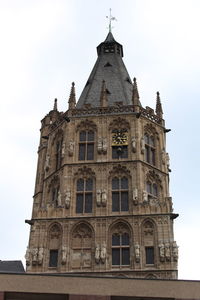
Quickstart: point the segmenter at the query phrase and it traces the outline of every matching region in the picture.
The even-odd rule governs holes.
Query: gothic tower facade
[[[42,120],[34,198],[32,216],[27,222],[31,225],[29,243],[26,254],[27,272],[46,273],[70,273],[109,276],[124,276],[138,278],[177,278],[178,248],[173,236],[173,221],[177,216],[173,211],[171,198],[169,192],[169,157],[166,151],[166,130],[159,93],[157,93],[156,106],[155,110],[149,107],[143,108],[140,99],[136,79],[131,80],[122,59],[123,55],[123,46],[116,41],[110,31],[106,39],[97,48],[98,58],[77,103],[75,93],[75,86],[72,82],[68,111],[63,113],[58,111],[56,99],[53,109]]]

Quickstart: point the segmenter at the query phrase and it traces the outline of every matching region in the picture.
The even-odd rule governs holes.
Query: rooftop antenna
[[[111,11],[111,7],[110,10],[109,8],[110,12],[109,16],[107,16],[105,17],[109,19],[109,32],[112,32],[112,27],[113,29],[112,25],[112,21],[115,21],[113,20],[117,21],[117,19],[116,18],[112,16]]]

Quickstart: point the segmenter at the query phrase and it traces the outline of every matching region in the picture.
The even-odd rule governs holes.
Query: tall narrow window
[[[58,251],[57,249],[55,250],[50,250],[49,263],[49,267],[57,267],[58,263]]]
[[[129,234],[126,232],[122,233],[114,233],[112,236],[112,264],[113,266],[117,266],[130,265],[130,247]]]
[[[154,264],[154,247],[145,247],[146,262],[146,264]]]
[[[156,183],[147,182],[146,185],[146,190],[149,196],[158,197],[158,187]]]
[[[61,139],[57,141],[56,146],[56,170],[60,168],[61,167],[62,155],[62,139]]]
[[[78,179],[77,181],[77,185],[76,204],[76,213],[91,213],[92,211],[93,193],[93,179],[91,178],[87,178],[89,179]]]
[[[150,136],[147,134],[146,133],[144,137],[145,141],[145,161],[153,165],[155,165],[155,141],[153,136]]]
[[[93,160],[94,158],[94,132],[92,131],[81,131],[79,135],[79,160]]]
[[[116,177],[112,179],[112,211],[115,212],[123,211],[127,211],[129,210],[128,191],[128,178],[124,177],[120,178]]]

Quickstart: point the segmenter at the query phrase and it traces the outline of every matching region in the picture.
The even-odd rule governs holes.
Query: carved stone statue
[[[101,261],[104,265],[106,258],[106,245],[104,241],[101,248],[100,256],[101,260]]]
[[[172,250],[174,262],[175,260],[177,263],[178,259],[178,247],[176,243],[176,242],[175,240],[172,244]]]
[[[70,190],[68,190],[66,191],[65,202],[65,206],[68,210],[69,209],[71,200],[71,194]]]
[[[96,244],[95,253],[95,259],[96,263],[99,263],[100,261],[100,248],[99,244]]]
[[[165,149],[163,149],[161,153],[161,157],[162,163],[164,166],[166,162],[166,156]]]
[[[107,152],[107,138],[103,138],[102,143],[102,150],[104,154]]]
[[[44,168],[45,171],[48,171],[50,167],[50,156],[48,153],[46,156]]]
[[[103,191],[102,189],[101,201],[102,199],[102,206],[104,206],[105,207],[107,203],[107,196],[105,188]]]
[[[65,246],[63,246],[61,250],[61,262],[62,264],[66,264],[67,258],[67,247]]]
[[[161,242],[160,241],[159,248],[160,261],[164,261],[165,255],[165,248],[163,243]]]
[[[41,265],[42,265],[43,260],[44,250],[43,248],[39,248],[38,255],[38,264]]]
[[[59,189],[57,199],[57,205],[59,208],[62,204],[61,197],[61,193]]]
[[[132,137],[132,150],[135,154],[136,150],[136,138],[134,137]]]
[[[170,251],[170,244],[169,243],[165,243],[165,256],[167,261],[170,261],[171,254]]]
[[[166,158],[165,156],[166,164],[167,168],[170,169],[170,160],[169,153],[166,153]]]
[[[138,190],[139,189],[135,188],[133,190],[133,204],[136,205],[138,204]]]
[[[101,190],[99,189],[98,188],[96,196],[96,200],[97,206],[101,206]]]
[[[97,150],[99,154],[103,151],[103,140],[100,136],[98,139],[97,148]]]
[[[148,203],[148,195],[147,191],[144,190],[143,193],[143,203]]]
[[[69,156],[73,156],[74,152],[74,150],[75,142],[73,141],[69,141],[68,152]]]
[[[140,247],[138,243],[136,243],[135,246],[135,259],[138,264],[140,261]]]
[[[31,262],[31,254],[30,256],[31,252],[31,249],[30,251],[29,247],[27,247],[26,254],[25,255],[26,265],[29,266]]]
[[[38,260],[37,255],[38,257],[38,248],[32,248],[31,252],[32,256],[32,262],[34,266],[36,264]]]
[[[62,147],[61,154],[63,158],[65,154],[65,150],[66,146],[64,142],[62,145]]]
[[[141,153],[144,154],[145,150],[145,141],[143,136],[141,139]]]

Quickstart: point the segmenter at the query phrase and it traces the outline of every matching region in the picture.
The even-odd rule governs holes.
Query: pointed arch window
[[[50,268],[54,268],[58,267],[59,261],[59,251],[61,244],[61,231],[60,227],[56,224],[54,224],[51,228],[49,234],[49,266]]]
[[[153,135],[145,134],[144,138],[145,144],[145,161],[149,163],[150,164],[155,165],[155,140]]]
[[[152,197],[158,197],[158,187],[156,183],[153,183],[149,181],[146,183],[146,190],[149,196]]]
[[[112,246],[111,244],[112,252],[112,266],[126,266],[130,265],[130,234],[128,228],[122,224],[117,225],[115,228],[112,232]]]
[[[144,256],[145,254],[144,260],[146,265],[154,265],[155,263],[155,226],[152,221],[148,220],[142,226],[144,249],[145,251]]]
[[[128,211],[129,209],[129,192],[128,194],[129,185],[128,178],[126,177],[114,177],[112,180],[112,210],[113,212]]]
[[[86,131],[81,131],[79,134],[79,160],[93,160],[94,158],[94,141],[95,135],[94,131],[90,130],[84,130]]]
[[[93,189],[94,183],[92,178],[81,178],[77,180],[76,193],[76,213],[92,213],[93,195],[94,194]]]

